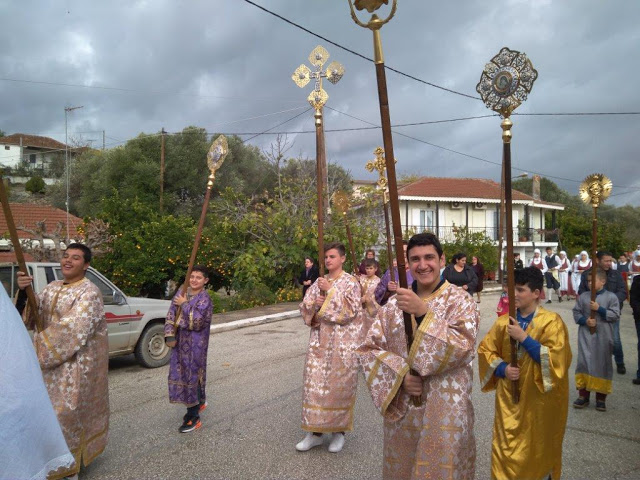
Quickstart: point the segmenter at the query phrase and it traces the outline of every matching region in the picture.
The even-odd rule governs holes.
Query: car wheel
[[[155,368],[165,365],[170,361],[171,349],[166,345],[164,337],[164,325],[161,323],[154,323],[146,327],[141,336],[136,346],[135,352],[135,356],[138,362],[145,367],[150,368]]]

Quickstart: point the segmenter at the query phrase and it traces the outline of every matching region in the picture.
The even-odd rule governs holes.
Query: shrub
[[[29,179],[25,185],[26,192],[35,193],[45,193],[45,189],[46,185],[42,177],[38,176],[34,176]]]
[[[296,287],[285,287],[278,289],[275,295],[277,303],[286,302],[294,302],[302,300],[301,289]]]

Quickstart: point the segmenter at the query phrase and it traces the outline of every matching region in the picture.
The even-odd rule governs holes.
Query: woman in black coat
[[[303,287],[302,294],[303,299],[309,287],[317,280],[319,276],[319,272],[318,267],[314,265],[313,260],[309,257],[305,257],[305,267],[302,271],[298,281]]]
[[[476,290],[478,282],[478,277],[474,271],[466,262],[466,254],[460,252],[453,256],[451,263],[446,267],[443,273],[444,279],[451,283],[460,287],[467,291],[472,297]]]

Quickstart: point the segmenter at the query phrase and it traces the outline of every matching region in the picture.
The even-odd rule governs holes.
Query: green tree
[[[448,262],[457,253],[462,252],[466,254],[468,263],[471,263],[471,257],[476,256],[483,265],[486,272],[495,271],[498,267],[498,261],[495,244],[483,231],[472,232],[465,226],[454,227],[454,242],[444,242],[442,246]]]

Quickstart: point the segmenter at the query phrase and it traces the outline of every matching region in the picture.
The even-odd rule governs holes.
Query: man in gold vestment
[[[48,478],[62,478],[78,474],[81,464],[87,466],[105,449],[108,439],[109,405],[107,376],[108,372],[108,347],[107,328],[101,292],[85,275],[91,259],[91,250],[84,245],[75,243],[68,246],[61,260],[61,269],[64,280],[51,282],[38,297],[38,310],[44,324],[44,331],[34,333],[33,340],[45,384],[69,449],[75,458],[75,466],[71,470],[59,471]],[[32,278],[19,273],[18,284],[21,290],[20,297],[24,298],[24,288],[31,282]],[[32,328],[36,316],[27,311],[25,321],[27,328]]]
[[[517,320],[505,315],[498,318],[478,347],[479,372],[482,391],[487,392],[495,389],[495,412],[492,449],[492,479],[560,479],[562,466],[562,446],[568,411],[568,371],[572,357],[567,328],[559,315],[538,306],[539,297],[543,287],[543,276],[539,269],[530,267],[515,271],[515,304],[517,308]],[[510,337],[518,341],[517,358],[518,367],[511,367]],[[512,402],[511,385],[513,380],[518,380],[520,395],[518,404]]]
[[[444,264],[444,256],[439,240],[431,232],[412,236],[408,244],[407,255],[411,275],[414,280],[410,288],[399,288],[384,306],[379,309],[364,343],[357,351],[373,401],[384,417],[383,478],[391,480],[433,478],[473,479],[475,471],[474,415],[471,394],[473,381],[472,360],[475,354],[475,341],[480,318],[475,301],[461,288],[440,280],[440,269]],[[402,312],[410,313],[415,318],[414,339],[408,353]],[[422,403],[414,405],[410,396],[422,396]]]

